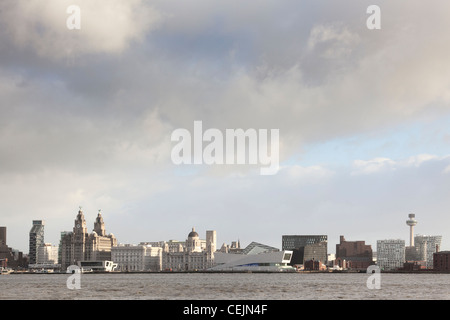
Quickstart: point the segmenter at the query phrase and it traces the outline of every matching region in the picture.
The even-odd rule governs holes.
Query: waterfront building
[[[433,254],[439,251],[442,239],[442,236],[438,235],[438,236],[417,235],[414,237],[415,253],[416,251],[417,260],[425,261],[425,265],[427,269],[433,269]]]
[[[63,248],[70,251],[70,246],[68,249],[67,247],[63,247],[63,239],[66,238],[64,237],[72,232],[68,231],[63,231],[61,232],[60,233],[60,239],[58,249],[58,263],[61,264],[62,264],[62,252]],[[65,254],[67,255],[70,254],[66,252]]]
[[[303,265],[305,261],[314,260],[320,261],[325,264],[327,263],[327,235],[282,235],[282,250],[289,250],[293,252],[293,255],[290,262],[291,265]]]
[[[98,214],[94,224],[94,229],[92,233],[88,233],[86,223],[83,212],[80,208],[74,223],[73,232],[62,234],[61,243],[61,266],[63,270],[66,270],[69,265],[78,265],[78,261],[107,261],[111,260],[111,248],[118,244],[114,234],[106,234],[104,221],[100,212]]]
[[[242,253],[245,254],[258,254],[264,252],[276,252],[281,251],[277,248],[273,247],[256,242],[251,242],[247,247],[242,250]]]
[[[439,251],[440,243],[441,245],[442,236],[434,236],[416,235],[414,238],[414,246],[409,246],[405,248],[405,260],[412,263],[416,262],[422,265],[428,269],[433,269],[433,254]]]
[[[242,253],[243,250],[240,245],[240,241],[239,240],[237,241],[232,241],[230,245],[223,243],[222,247],[217,251],[219,251],[225,253]]]
[[[145,265],[144,258],[145,256],[146,246],[142,245],[120,244],[119,245],[111,248],[111,258],[117,265],[117,271],[145,271]]]
[[[6,240],[7,232],[7,228],[4,226],[0,226],[0,246],[5,245],[6,245],[7,241]]]
[[[403,267],[405,260],[405,241],[400,239],[390,239],[386,240],[377,240],[377,264],[381,270],[386,271],[395,270]]]
[[[441,251],[433,253],[433,268],[435,271],[444,272],[450,272],[450,251]]]
[[[44,221],[42,220],[33,220],[32,223],[32,227],[29,233],[29,263],[32,264],[36,264],[37,262],[37,255],[38,249],[39,247],[44,245]]]
[[[418,246],[409,246],[405,247],[405,259],[407,262],[422,261],[424,260],[423,251],[421,255],[421,253]]]
[[[210,252],[215,252],[217,248],[217,232],[214,230],[210,230],[206,231],[206,250]]]
[[[426,270],[425,261],[406,261],[403,266],[402,271],[411,272]],[[407,246],[406,248],[408,248]]]
[[[335,264],[341,268],[348,269],[366,269],[373,263],[372,250],[371,245],[366,245],[364,241],[346,241],[344,236],[340,235],[340,243],[336,245],[336,257]]]
[[[303,270],[308,271],[323,271],[327,270],[327,266],[320,261],[314,260],[308,260],[304,263],[302,271]]]
[[[192,230],[189,234],[183,246],[182,242],[163,243],[162,248],[162,260],[163,270],[184,271],[201,270],[205,270],[213,265],[216,245],[216,231],[207,231],[206,236],[206,240],[201,240],[193,227]]]
[[[0,229],[0,267],[17,269],[18,268],[27,268],[28,261],[21,251],[8,247],[7,242],[7,228],[3,225]]]
[[[38,249],[37,260],[36,264],[57,264],[58,262],[58,254],[59,246],[53,246],[52,244],[48,243],[44,243],[44,245],[40,246]]]
[[[162,247],[153,247],[150,245],[138,244],[140,245],[120,244],[119,245],[111,248],[111,253],[112,261],[117,264],[117,271],[127,271],[131,272],[136,271],[162,271]]]
[[[295,271],[296,269],[288,265],[290,263],[292,256],[292,251],[287,250],[281,251],[279,249],[275,248],[255,242],[253,242],[239,253],[223,252],[216,252],[215,255],[214,266],[208,269],[212,271],[236,271],[240,272],[245,271],[263,271],[267,272],[280,271]]]

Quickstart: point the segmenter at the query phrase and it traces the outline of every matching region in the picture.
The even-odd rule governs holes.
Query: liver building
[[[61,239],[61,266],[62,270],[66,270],[69,265],[78,265],[78,261],[98,261],[111,260],[111,248],[117,245],[117,240],[113,234],[106,235],[104,222],[100,210],[94,224],[94,228],[92,233],[88,233],[86,223],[81,206],[74,223],[73,232],[69,232],[64,234]]]

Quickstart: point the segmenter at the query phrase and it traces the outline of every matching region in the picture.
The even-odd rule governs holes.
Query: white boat
[[[46,274],[50,273],[54,273],[54,270],[52,269],[38,269],[40,270],[35,270],[34,273]]]
[[[102,260],[104,261],[81,261],[77,264],[80,268],[82,273],[94,272],[110,272],[114,271],[117,267],[117,263],[115,263],[112,261]]]
[[[12,271],[12,269],[1,267],[0,272],[1,276],[2,275],[10,274]]]

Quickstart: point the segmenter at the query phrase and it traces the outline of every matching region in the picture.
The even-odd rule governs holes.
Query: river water
[[[266,273],[262,274],[256,273],[215,274],[201,273],[119,274],[80,274],[78,279],[79,289],[67,289],[67,279],[71,276],[66,274],[13,274],[0,276],[0,299],[41,300],[97,300],[128,299],[207,300],[310,300],[363,300],[374,299],[378,300],[417,299],[450,300],[450,274],[380,274],[380,289],[369,289],[366,283],[369,275],[362,273],[337,274],[333,273]]]

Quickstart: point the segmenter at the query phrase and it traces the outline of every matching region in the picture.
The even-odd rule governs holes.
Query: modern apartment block
[[[405,240],[397,239],[390,239],[386,240],[377,240],[377,265],[384,271],[395,270],[399,268],[402,268],[405,261]]]
[[[29,264],[35,264],[37,263],[37,259],[38,249],[39,247],[44,245],[44,221],[42,220],[33,220],[32,225],[32,227],[29,233]]]
[[[433,269],[433,254],[439,251],[441,245],[442,237],[441,235],[436,236],[416,235],[414,238],[414,245],[419,258],[418,260],[422,260],[425,261],[425,265],[427,269]]]
[[[282,250],[289,250],[293,252],[292,258],[290,262],[291,265],[302,264],[306,261],[312,260],[319,261],[326,265],[327,259],[327,243],[328,239],[327,235],[282,235]]]

